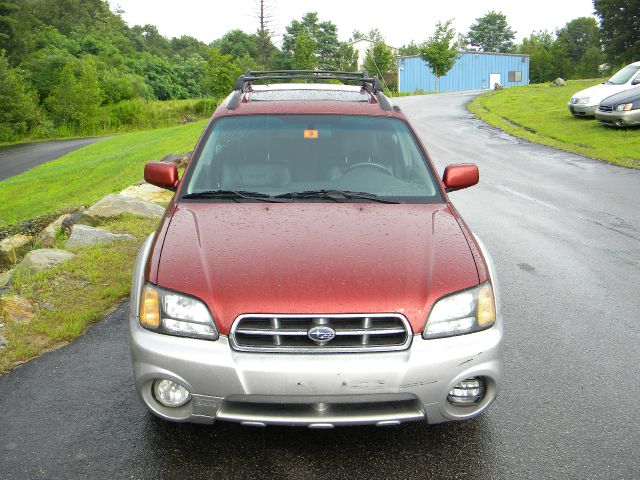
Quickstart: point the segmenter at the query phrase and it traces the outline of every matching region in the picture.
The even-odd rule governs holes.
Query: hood
[[[634,88],[621,92],[606,98],[600,102],[601,104],[613,107],[621,103],[632,103],[640,101],[640,87],[634,87]]]
[[[478,284],[478,273],[469,245],[456,219],[447,205],[287,203],[275,204],[184,203],[177,206],[164,239],[157,272],[157,282],[159,286],[193,295],[208,305],[222,334],[227,334],[236,316],[248,313],[404,313],[416,333],[422,331],[428,311],[435,300],[448,293]]]
[[[590,97],[589,104],[592,105],[597,105],[604,99],[615,94],[628,90],[634,87],[629,84],[618,85],[600,84],[580,91],[571,96],[573,97],[571,98]]]

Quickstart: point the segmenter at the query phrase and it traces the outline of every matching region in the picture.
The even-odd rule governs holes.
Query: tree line
[[[640,57],[640,42],[636,31],[639,23],[640,0],[593,0],[600,23],[591,18],[576,18],[555,32],[534,32],[519,44],[514,43],[515,35],[503,13],[491,11],[476,20],[466,35],[457,35],[449,22],[439,22],[434,35],[421,44],[412,42],[396,50],[389,47],[380,31],[375,28],[366,33],[355,30],[347,41],[341,41],[335,24],[310,12],[286,25],[280,48],[275,45],[264,14],[265,0],[260,0],[261,13],[255,34],[233,29],[209,44],[189,36],[166,38],[152,25],[130,26],[123,20],[121,11],[111,11],[106,0],[0,0],[0,142],[30,135],[44,137],[74,134],[91,134],[105,129],[105,125],[128,125],[135,116],[145,112],[151,100],[212,99],[207,105],[198,107],[205,110],[229,93],[236,77],[248,69],[318,69],[355,70],[359,60],[351,42],[365,37],[372,42],[362,69],[386,79],[387,87],[394,88],[398,55],[419,55],[439,66],[438,75],[446,74],[460,49],[531,54],[530,75],[532,83],[547,81],[559,76],[564,78],[595,77],[602,74],[602,65],[614,68]]]

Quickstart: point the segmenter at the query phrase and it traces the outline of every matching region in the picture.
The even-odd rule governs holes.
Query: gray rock
[[[4,337],[0,336],[0,350],[7,347],[8,346],[8,342]]]
[[[85,210],[84,208],[80,208],[80,209],[74,212],[67,217],[62,223],[62,231],[67,235],[71,235],[71,230],[73,226],[81,221],[83,215]]]
[[[115,234],[106,230],[85,225],[73,225],[71,235],[65,246],[68,247],[75,247],[88,245],[98,243],[108,243],[121,240],[135,239],[134,236],[126,234]]]
[[[3,288],[7,287],[10,283],[15,272],[15,268],[1,274],[0,275],[0,289]]]
[[[161,159],[161,162],[172,163],[179,163],[183,160],[184,156],[183,155],[175,154],[171,154],[167,155]]]
[[[37,238],[37,240],[42,246],[47,247],[53,247],[55,244],[58,231],[62,226],[65,220],[71,217],[70,213],[61,216],[53,222],[51,223],[41,232]]]
[[[130,214],[146,218],[160,218],[164,213],[164,208],[156,204],[146,201],[121,195],[112,194],[103,198],[84,212],[82,216],[82,222],[91,225],[95,225],[100,222],[109,219],[115,218],[125,214]]]
[[[28,235],[19,234],[3,239],[0,243],[0,266],[7,266],[14,263],[28,250],[32,237]]]
[[[561,87],[559,86],[564,86],[566,85],[566,81],[563,79],[559,77],[552,81],[552,86]]]
[[[74,254],[65,250],[55,249],[38,249],[30,252],[25,256],[20,264],[20,268],[24,268],[34,273],[42,271],[67,261],[74,257]]]

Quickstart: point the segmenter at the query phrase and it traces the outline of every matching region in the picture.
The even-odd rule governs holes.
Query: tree
[[[58,80],[46,101],[51,117],[57,126],[67,128],[74,132],[91,132],[95,130],[99,121],[99,110],[102,100],[102,92],[98,81],[96,64],[94,59],[88,58],[82,62],[78,78],[75,65],[70,63],[64,66],[59,73]]]
[[[211,48],[208,53],[208,57],[205,69],[205,74],[203,86],[207,93],[218,99],[224,98],[233,90],[233,86],[236,80],[242,72],[239,67],[235,64],[231,56],[222,54],[217,48]]]
[[[557,31],[557,37],[556,42],[561,45],[564,51],[570,64],[569,70],[565,75],[570,78],[593,78],[598,76],[599,67],[602,62],[602,54],[600,44],[600,32],[597,24],[594,18],[588,17],[581,17],[568,22],[565,26]]]
[[[596,15],[600,18],[600,22],[602,42],[609,63],[613,66],[620,66],[640,59],[640,37],[638,33],[640,29],[640,0],[593,0]]]
[[[234,60],[246,55],[259,61],[261,55],[259,47],[257,35],[248,34],[243,31],[238,29],[234,29],[229,31],[220,38],[214,41],[212,45],[215,49],[216,47],[222,55],[230,55]]]
[[[18,11],[18,6],[12,3],[4,1],[0,1],[0,48],[6,48],[10,40],[15,34],[17,20],[11,15]]]
[[[435,91],[438,92],[438,82],[439,78],[446,75],[454,65],[459,55],[458,43],[454,40],[456,36],[455,30],[452,26],[453,19],[450,19],[443,23],[437,21],[435,34],[422,44],[420,50],[420,58],[427,63],[435,78]]]
[[[267,0],[257,0],[257,10],[256,15],[259,22],[259,27],[257,33],[257,43],[260,54],[259,59],[262,65],[266,66],[274,52],[275,48],[272,42],[271,25],[273,17],[273,6],[271,2]]]
[[[318,60],[315,54],[317,46],[316,41],[305,32],[303,31],[296,36],[296,39],[293,54],[292,65],[293,69],[300,70],[312,70],[317,68],[318,64]]]
[[[293,63],[293,58],[299,36],[303,35],[307,38],[301,42],[303,46],[308,41],[313,41],[315,45],[315,50],[313,53],[315,60],[309,62],[315,64],[317,68],[326,69],[335,69],[339,61],[340,42],[337,35],[337,27],[330,21],[319,21],[317,13],[313,12],[308,12],[300,21],[294,20],[285,28],[286,32],[283,36],[282,49],[284,55],[290,63]]]
[[[530,79],[531,83],[540,83],[552,80],[555,72],[554,59],[552,51],[554,40],[550,33],[545,32],[533,32],[530,36],[523,39],[522,43],[518,49],[519,53],[530,55]]]
[[[412,56],[419,55],[420,53],[420,46],[418,45],[412,40],[409,44],[404,45],[399,48],[398,51],[399,56]]]
[[[0,106],[0,141],[8,141],[18,136],[25,135],[41,122],[41,114],[39,110],[36,93],[32,90],[21,72],[10,67],[4,51],[0,50]]]
[[[374,43],[372,47],[367,50],[364,62],[363,63],[363,69],[370,74],[379,76],[383,80],[390,74],[396,70],[395,58],[392,49],[382,42]]]
[[[497,12],[492,10],[481,17],[477,18],[471,26],[467,36],[470,45],[476,49],[485,52],[509,53],[514,51],[515,46],[513,42],[516,33],[510,28],[505,15],[501,12]]]
[[[340,71],[356,71],[358,66],[358,54],[350,44],[345,42],[341,42],[338,52],[337,59],[336,69]]]

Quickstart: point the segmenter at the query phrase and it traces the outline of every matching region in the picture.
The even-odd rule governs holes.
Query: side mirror
[[[145,164],[144,173],[144,180],[153,185],[170,190],[175,191],[179,183],[179,179],[177,167],[174,163],[154,162],[149,162]]]
[[[444,171],[443,180],[447,192],[463,189],[474,185],[479,182],[479,172],[478,167],[474,164],[454,164],[446,167]]]
[[[638,77],[637,77],[632,81],[632,85],[640,85],[640,76]]]

